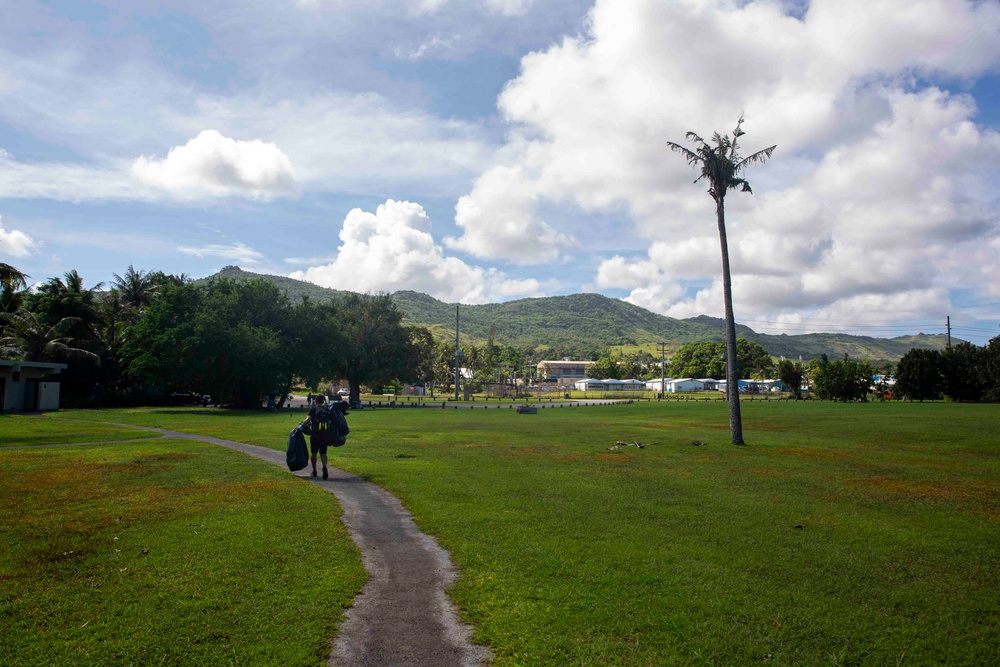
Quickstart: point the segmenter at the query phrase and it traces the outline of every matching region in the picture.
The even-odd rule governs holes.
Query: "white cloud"
[[[535,0],[451,0],[451,4],[469,6],[491,14],[506,16],[521,16],[528,12]],[[435,13],[441,11],[449,5],[449,0],[411,0],[411,5],[417,13]]]
[[[291,277],[328,287],[358,292],[412,290],[423,292],[448,302],[482,303],[514,296],[537,295],[540,287],[537,281],[512,279],[497,270],[470,266],[455,257],[446,256],[431,236],[431,222],[423,208],[417,203],[389,200],[378,207],[374,214],[355,208],[345,218],[339,237],[342,242],[332,263],[292,273]]]
[[[132,165],[132,173],[141,181],[184,199],[197,198],[207,195],[245,194],[257,199],[269,199],[275,196],[296,194],[295,171],[289,158],[273,143],[258,140],[246,141],[229,138],[214,130],[204,130],[184,145],[171,148],[166,158],[159,160],[154,157],[140,156]]]
[[[31,254],[33,250],[37,247],[37,242],[29,235],[19,230],[6,230],[2,222],[2,217],[0,217],[0,258],[4,255],[9,255],[15,257],[25,257]]]
[[[976,125],[974,99],[940,90],[925,81],[968,81],[1000,67],[1000,4],[952,0],[921,0],[905,4],[859,0],[813,0],[801,20],[783,13],[783,2],[596,0],[587,32],[522,58],[521,74],[507,85],[498,103],[512,129],[499,166],[487,172],[460,201],[456,218],[464,235],[450,244],[481,256],[511,259],[531,245],[541,261],[559,253],[558,244],[537,244],[535,228],[544,203],[571,203],[594,212],[628,209],[638,234],[651,243],[646,258],[630,261],[616,255],[599,266],[595,282],[601,287],[631,290],[628,300],[674,316],[721,313],[720,260],[713,202],[681,156],[666,151],[665,140],[682,141],[687,130],[730,132],[739,113],[746,113],[744,154],[778,143],[772,162],[747,173],[757,195],[735,194],[727,199],[727,223],[737,314],[769,313],[776,317],[799,311],[864,321],[870,308],[895,308],[899,318],[911,315],[908,304],[925,313],[941,307],[954,244],[979,238],[981,246],[1000,232],[996,190],[1000,180],[1000,134]]]
[[[504,259],[517,264],[535,264],[556,261],[563,250],[576,247],[577,243],[572,237],[557,231],[537,217],[537,197],[532,184],[518,168],[501,167],[495,167],[479,178],[472,194],[460,198],[456,206],[455,222],[463,231],[463,236],[445,238],[445,246],[462,250],[481,258]]]
[[[242,243],[237,242],[231,245],[211,244],[199,247],[180,246],[176,249],[183,254],[198,257],[216,257],[242,264],[255,264],[263,261],[264,255]]]

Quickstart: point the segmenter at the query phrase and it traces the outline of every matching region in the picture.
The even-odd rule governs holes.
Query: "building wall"
[[[60,390],[61,386],[59,382],[40,382],[39,386],[38,409],[42,411],[50,411],[59,409]]]
[[[0,365],[0,376],[3,380],[4,387],[2,409],[6,412],[19,412],[24,411],[26,402],[26,391],[30,388],[37,391],[34,401],[29,399],[28,403],[34,403],[34,410],[59,410],[59,400],[60,382],[41,381],[42,376],[53,370],[53,366],[30,366],[19,364],[20,370],[16,371],[10,365]],[[66,366],[62,365],[55,365],[57,371]]]
[[[587,377],[587,368],[595,362],[575,361],[558,361],[546,360],[541,362],[537,366],[537,371],[540,376],[559,379],[577,379]]]

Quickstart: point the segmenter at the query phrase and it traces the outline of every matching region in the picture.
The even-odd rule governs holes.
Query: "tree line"
[[[72,362],[58,378],[66,405],[87,403],[98,391],[105,404],[124,405],[152,404],[164,401],[171,393],[192,391],[211,395],[216,403],[244,408],[259,407],[271,392],[283,398],[298,382],[315,388],[321,381],[347,380],[351,388],[351,400],[358,400],[362,385],[427,381],[434,371],[421,352],[434,340],[425,328],[403,326],[403,315],[388,295],[351,294],[333,303],[317,304],[305,299],[294,305],[284,293],[267,280],[216,279],[200,285],[183,276],[137,270],[131,266],[110,284],[87,287],[77,270],[52,278],[28,291],[24,275],[9,265],[0,265],[0,348],[4,356],[33,361]]]

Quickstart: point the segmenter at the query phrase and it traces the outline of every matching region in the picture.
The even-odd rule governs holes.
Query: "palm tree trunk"
[[[717,199],[717,217],[720,239],[722,256],[723,284],[725,308],[727,397],[729,405],[731,436],[732,445],[744,445],[741,416],[737,366],[737,355],[735,323],[732,301],[732,290],[727,238],[725,226],[724,195],[720,195]]]

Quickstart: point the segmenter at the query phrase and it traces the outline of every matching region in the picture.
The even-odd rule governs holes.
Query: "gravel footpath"
[[[343,519],[354,541],[360,547],[369,579],[349,610],[332,646],[328,664],[346,667],[418,666],[423,667],[474,667],[487,664],[492,657],[488,648],[470,643],[471,628],[461,623],[445,591],[458,577],[446,551],[439,547],[434,538],[422,533],[398,499],[372,483],[333,467],[328,480],[310,477],[311,467],[295,474],[334,494],[344,509]],[[203,441],[237,450],[286,468],[284,452],[262,447],[215,438],[146,427],[121,425],[155,431],[171,438]]]

